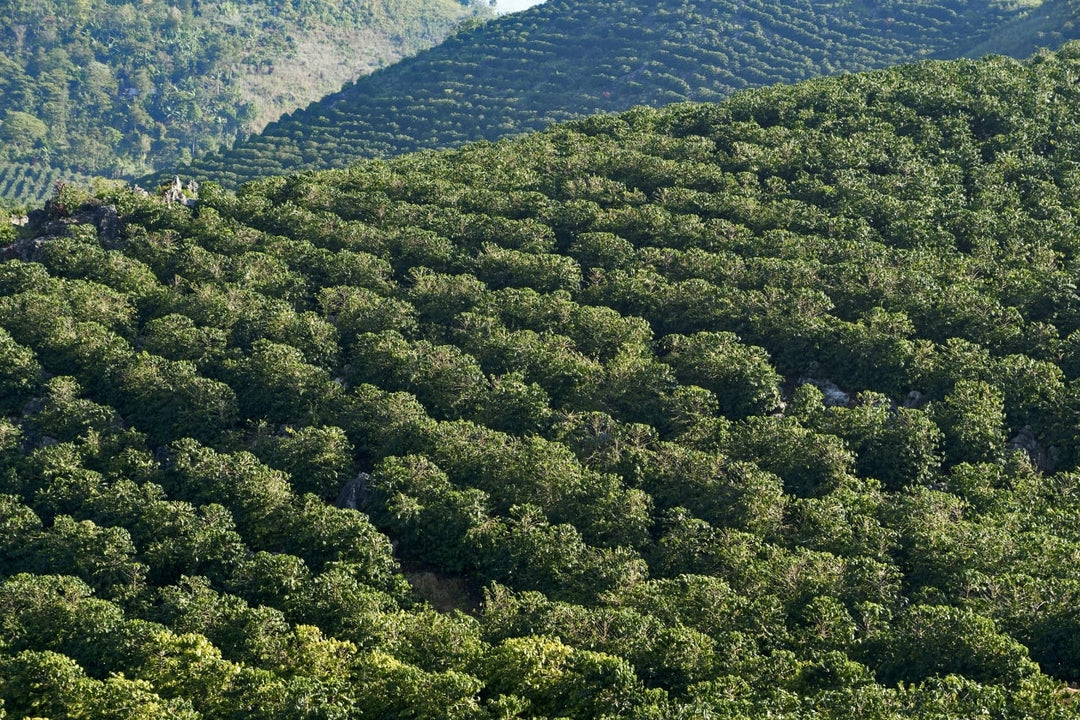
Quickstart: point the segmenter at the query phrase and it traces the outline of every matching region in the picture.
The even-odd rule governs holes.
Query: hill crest
[[[436,48],[380,71],[277,122],[225,152],[201,158],[181,173],[215,178],[230,185],[259,176],[345,165],[361,157],[387,156],[420,149],[449,147],[541,129],[550,123],[642,105],[657,106],[676,101],[716,101],[744,88],[892,65],[917,59],[953,57],[998,48],[1029,54],[1038,45],[1055,45],[1074,36],[1074,0],[1027,4],[980,0],[869,3],[852,1],[692,0],[658,4],[641,0],[603,0],[599,2],[552,1],[452,37]]]

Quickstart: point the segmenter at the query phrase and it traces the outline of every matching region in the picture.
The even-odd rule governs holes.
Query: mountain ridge
[[[216,178],[231,185],[262,175],[345,165],[359,157],[389,155],[542,129],[547,124],[585,115],[683,100],[718,100],[735,91],[757,85],[804,80],[817,75],[864,70],[927,57],[957,56],[998,47],[1031,52],[1040,38],[1055,45],[1076,35],[1072,0],[1055,0],[1035,6],[992,2],[889,3],[872,6],[857,2],[771,2],[755,0],[720,2],[682,2],[660,6],[631,0],[586,3],[558,0],[492,22],[397,65],[378,72],[275,123],[222,154],[203,157],[179,173]]]

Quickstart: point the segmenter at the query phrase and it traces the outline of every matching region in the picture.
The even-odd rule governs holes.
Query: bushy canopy
[[[523,138],[251,183],[235,195],[205,184],[193,209],[126,193],[84,202],[67,189],[33,237],[20,237],[0,265],[0,692],[9,716],[284,717],[773,717],[806,718],[1077,717],[1073,688],[1080,682],[1080,475],[1078,471],[1080,194],[1080,47],[1030,59],[939,62],[739,94],[721,105],[687,104],[582,120]],[[119,210],[119,230],[110,230],[105,202]]]

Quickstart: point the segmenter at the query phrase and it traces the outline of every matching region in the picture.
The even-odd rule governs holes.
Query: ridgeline
[[[1075,0],[1021,3],[980,0],[866,3],[861,1],[693,0],[658,3],[651,0],[554,0],[458,34],[431,50],[360,79],[356,83],[268,126],[264,131],[219,152],[197,159],[190,167],[168,168],[146,186],[179,174],[235,186],[247,180],[301,170],[341,167],[363,157],[386,157],[422,149],[453,147],[475,140],[491,140],[537,130],[570,118],[681,101],[716,101],[742,89],[884,67],[920,59],[1004,52],[1023,58],[1039,47],[1055,48],[1077,35]]]

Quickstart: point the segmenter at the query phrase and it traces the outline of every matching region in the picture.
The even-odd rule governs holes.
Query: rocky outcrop
[[[823,393],[823,401],[825,406],[837,406],[850,407],[853,403],[851,394],[843,390],[831,380],[820,380],[809,377],[800,377],[797,381],[796,386],[808,384],[818,388]]]
[[[92,225],[96,230],[101,245],[106,248],[115,248],[119,237],[120,221],[115,205],[102,205],[88,205],[68,216],[58,217],[47,209],[34,210],[28,215],[26,225],[32,236],[19,238],[9,245],[0,248],[0,261],[18,259],[25,262],[39,262],[42,258],[42,249],[49,240],[69,235],[72,227],[78,225]]]
[[[16,259],[26,262],[36,262],[40,260],[41,256],[41,251],[45,238],[36,237],[34,238],[20,238],[8,245],[0,248],[0,261],[6,261]]]
[[[1026,453],[1028,457],[1037,470],[1046,473],[1053,472],[1057,466],[1060,454],[1058,448],[1051,446],[1043,446],[1029,426],[1023,426],[1017,434],[1008,441],[1007,447],[1010,451]]]
[[[925,403],[925,397],[923,393],[917,390],[912,390],[907,395],[903,403],[903,407],[909,409],[922,407]]]
[[[370,492],[368,488],[369,474],[362,472],[343,486],[335,502],[336,507],[357,510],[362,510],[370,500]]]
[[[198,194],[198,184],[195,180],[190,180],[185,188],[179,176],[175,176],[172,184],[163,191],[163,198],[167,204],[181,204],[190,207],[194,206],[196,202]]]

